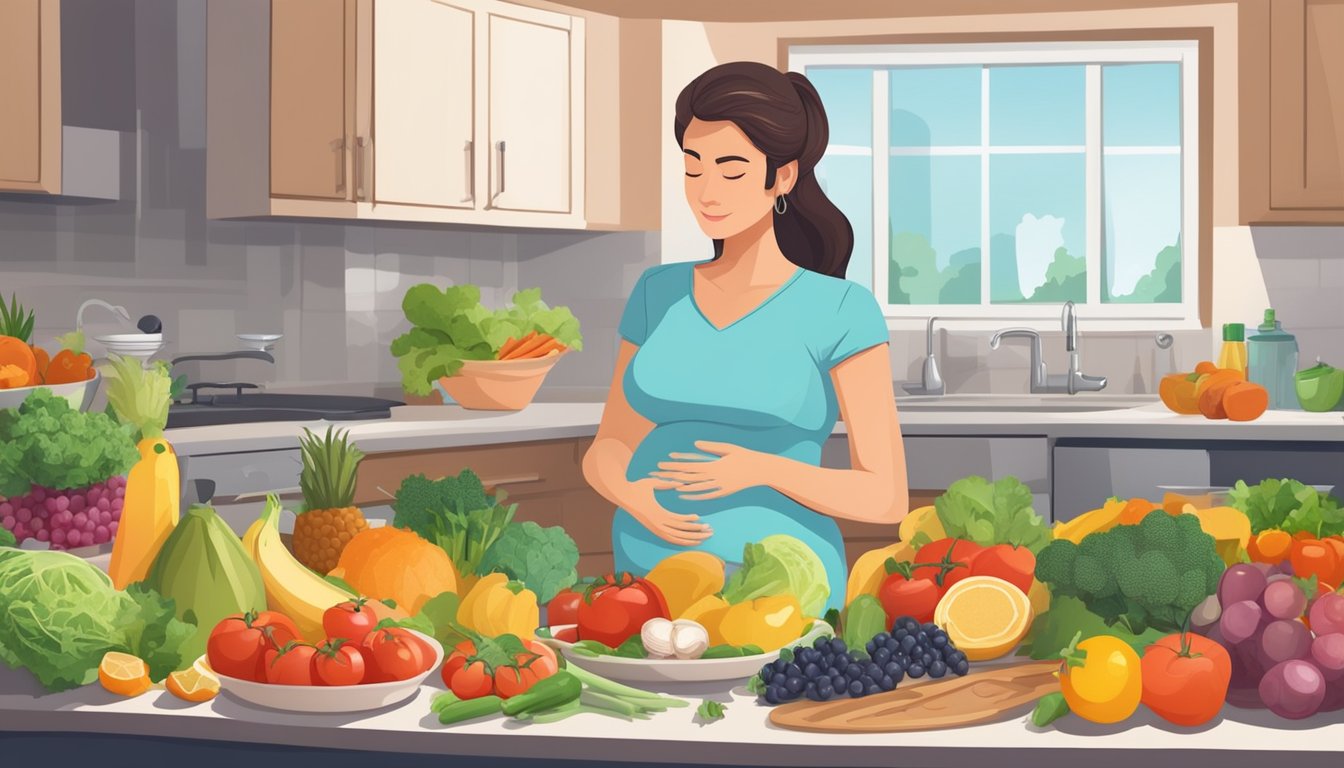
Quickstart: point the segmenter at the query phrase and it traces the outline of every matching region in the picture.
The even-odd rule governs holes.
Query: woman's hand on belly
[[[709,525],[699,522],[699,516],[674,513],[664,508],[655,498],[655,491],[677,488],[679,483],[654,477],[647,477],[631,482],[635,495],[635,502],[624,506],[625,511],[656,536],[670,543],[688,547],[700,545],[714,533]]]
[[[697,441],[694,447],[711,455],[684,453],[670,453],[669,460],[658,463],[658,470],[650,473],[651,477],[671,482],[682,498],[690,500],[704,500],[721,498],[749,488],[768,485],[771,471],[776,465],[778,456],[726,443]]]

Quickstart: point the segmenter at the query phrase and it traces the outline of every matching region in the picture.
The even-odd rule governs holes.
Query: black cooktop
[[[175,403],[170,406],[167,427],[172,428],[279,421],[306,421],[319,420],[336,421],[365,420],[390,418],[390,408],[405,404],[401,402],[370,397],[271,393],[234,393],[212,395],[196,394],[193,402]]]

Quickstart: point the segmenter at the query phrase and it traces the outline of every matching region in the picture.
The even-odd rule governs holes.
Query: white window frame
[[[1137,331],[1202,328],[1199,316],[1199,255],[1203,246],[1199,225],[1198,41],[1192,40],[1152,41],[1043,42],[960,44],[822,45],[790,46],[788,70],[802,72],[811,67],[873,68],[872,147],[831,145],[827,155],[863,155],[872,157],[873,211],[872,286],[892,329],[922,329],[929,316],[938,316],[945,326],[967,330],[994,329],[1006,322],[1042,330],[1059,330],[1061,304],[1012,305],[990,304],[989,200],[988,88],[982,87],[980,148],[894,149],[888,147],[889,83],[885,67],[942,65],[1051,64],[1086,65],[1085,114],[1086,144],[1080,147],[993,147],[994,154],[1068,152],[1085,153],[1085,260],[1088,277],[1087,302],[1076,306],[1077,315],[1095,329]],[[1182,302],[1169,304],[1102,304],[1100,298],[1102,281],[1101,260],[1104,232],[1102,217],[1101,65],[1115,63],[1170,62],[1180,63],[1182,214]],[[889,157],[900,154],[980,155],[981,159],[981,305],[887,304],[889,252]],[[1157,154],[1173,150],[1154,147],[1108,147],[1105,154]]]

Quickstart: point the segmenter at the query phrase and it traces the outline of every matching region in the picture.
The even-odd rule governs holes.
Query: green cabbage
[[[768,536],[757,543],[749,543],[744,547],[743,566],[730,577],[722,593],[728,603],[733,604],[761,597],[790,594],[797,598],[805,615],[809,617],[819,617],[830,595],[828,578],[820,557],[798,538],[782,534]]]

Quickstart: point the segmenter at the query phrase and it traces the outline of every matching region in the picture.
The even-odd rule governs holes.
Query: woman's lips
[[[708,213],[702,212],[702,216],[707,220],[711,222],[718,222],[723,220],[727,218],[730,214],[714,215]]]

